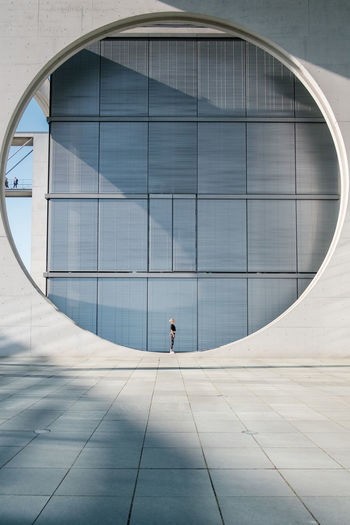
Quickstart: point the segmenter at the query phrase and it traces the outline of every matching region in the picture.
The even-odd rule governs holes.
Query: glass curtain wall
[[[328,128],[312,98],[292,73],[274,58],[255,46],[240,39],[214,38],[125,38],[103,40],[78,53],[52,74],[51,86],[49,206],[47,293],[51,300],[80,326],[120,345],[151,351],[168,351],[169,317],[175,317],[177,326],[176,351],[206,350],[242,338],[270,322],[291,305],[306,288],[325,257],[337,220],[339,199],[337,158]]]

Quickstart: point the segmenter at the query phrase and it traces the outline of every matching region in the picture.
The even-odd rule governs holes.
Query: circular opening
[[[331,136],[318,106],[300,81],[279,60],[247,40],[218,31],[184,25],[172,28],[161,26],[146,29],[140,28],[126,34],[112,34],[77,53],[53,72],[51,79],[50,141],[50,173],[48,183],[43,182],[41,199],[48,192],[48,259],[39,261],[36,276],[46,272],[48,297],[81,327],[124,346],[153,351],[168,351],[169,317],[177,319],[176,351],[205,350],[238,340],[265,326],[293,304],[310,283],[324,259],[332,239],[339,212],[339,191],[337,159]]]

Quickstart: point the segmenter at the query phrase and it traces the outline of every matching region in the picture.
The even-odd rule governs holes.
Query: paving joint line
[[[225,523],[217,494],[215,489],[210,470],[208,466],[201,439],[199,435],[196,419],[195,419],[190,399],[188,393],[185,381],[183,376],[181,364],[180,366],[179,362],[177,357],[178,366],[184,387],[191,412],[193,421],[196,429],[197,436],[199,441],[202,454],[205,465],[205,469],[208,475],[213,493],[217,506],[220,517],[223,525],[225,525]],[[200,366],[196,368],[202,370]]]
[[[253,434],[252,437],[260,449],[273,466],[273,470],[275,470],[285,482],[292,492],[310,515],[311,515],[317,525],[321,525],[312,512],[308,508],[304,502],[287,480],[285,478],[268,455],[262,446],[257,440]],[[235,412],[230,405],[227,400],[226,395],[222,394],[217,387],[216,383],[210,379],[210,378],[207,374],[206,370],[204,369],[204,373],[211,382],[215,388],[222,396],[228,406],[232,412],[238,419],[243,426],[244,426],[247,431],[248,429],[246,425],[239,416]],[[258,397],[253,391],[253,393],[257,398]],[[251,390],[247,387],[248,392]]]
[[[133,507],[136,491],[142,459],[145,441],[148,428],[149,419],[154,395],[155,387],[158,378],[159,366],[160,363],[158,359],[158,365],[156,374],[153,383],[153,388],[149,406],[147,419],[145,428],[144,433],[141,449],[137,470],[134,486],[131,499],[129,511],[127,521],[127,525],[130,525],[131,516],[132,516]]]
[[[38,514],[35,519],[31,524],[34,525],[40,516],[51,500],[55,495],[57,491],[69,474],[76,463],[82,452],[86,447],[87,443],[88,443],[98,427],[102,421],[101,419],[86,441],[84,445],[80,450],[70,467],[68,468],[66,473],[63,477],[60,482],[52,493],[49,497],[47,501]],[[127,383],[129,381],[126,381],[124,386],[118,393],[114,400],[111,402],[110,407],[118,397],[121,392]],[[93,388],[100,382],[102,378],[100,380],[93,384],[85,393],[89,392]],[[81,376],[74,376],[75,380]],[[110,408],[109,407],[103,417],[104,417]],[[80,399],[84,394],[83,394],[77,399]]]

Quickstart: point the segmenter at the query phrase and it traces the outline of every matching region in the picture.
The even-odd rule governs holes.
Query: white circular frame
[[[19,101],[6,129],[5,136],[1,149],[0,160],[0,170],[4,180],[8,154],[17,125],[27,105],[36,92],[51,73],[72,56],[87,46],[106,37],[112,32],[129,30],[146,24],[161,23],[188,23],[204,25],[209,28],[223,31],[229,36],[241,38],[257,46],[272,55],[288,68],[302,83],[314,99],[323,115],[327,124],[333,140],[337,154],[340,174],[340,203],[337,223],[333,237],[323,262],[313,280],[300,297],[281,314],[263,327],[239,340],[225,344],[222,348],[235,345],[254,337],[279,321],[297,307],[322,276],[334,252],[339,239],[344,222],[348,203],[349,175],[348,164],[345,146],[338,124],[329,103],[318,85],[306,68],[293,56],[288,53],[275,43],[231,22],[226,20],[197,13],[173,12],[159,12],[130,17],[105,25],[98,29],[87,33],[73,42],[58,53],[46,64],[32,80]],[[0,184],[1,214],[6,234],[17,261],[30,282],[40,295],[57,310],[56,306],[41,291],[25,267],[14,242],[9,224],[6,210],[4,184]],[[209,352],[217,349],[203,351]]]

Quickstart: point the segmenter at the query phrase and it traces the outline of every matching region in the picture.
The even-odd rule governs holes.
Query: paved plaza
[[[47,358],[18,356],[0,359],[0,524],[55,524],[208,525],[287,525],[301,524],[344,525],[350,522],[350,360],[269,360],[217,359],[200,354],[174,355],[130,353],[130,359],[95,355],[84,358]]]

